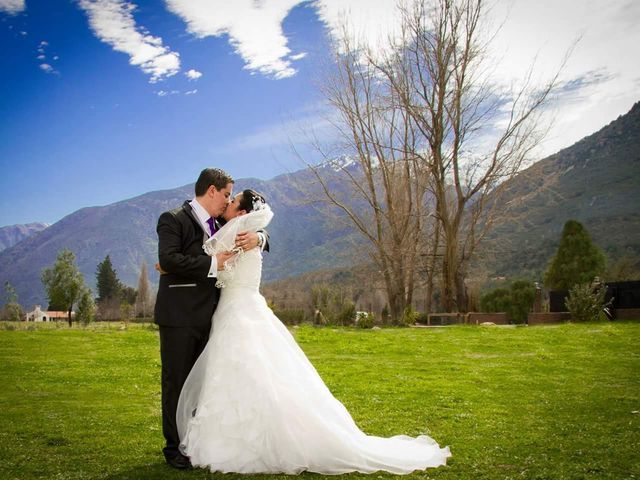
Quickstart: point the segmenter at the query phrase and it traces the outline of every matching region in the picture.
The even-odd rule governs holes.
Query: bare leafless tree
[[[494,62],[488,55],[489,38],[484,32],[485,6],[483,0],[422,0],[401,8],[403,21],[400,36],[389,39],[383,53],[353,44],[352,36],[345,27],[336,49],[337,71],[324,87],[326,97],[340,115],[337,124],[347,151],[360,167],[357,173],[341,168],[352,182],[351,194],[357,201],[350,201],[330,189],[319,168],[313,168],[330,201],[342,210],[369,242],[372,257],[384,278],[392,315],[397,319],[405,305],[411,304],[419,255],[426,259],[426,288],[429,305],[437,268],[439,273],[442,308],[447,311],[466,310],[468,302],[465,283],[470,263],[497,216],[505,212],[500,197],[505,181],[519,173],[549,127],[541,122],[541,116],[558,81],[560,70],[541,86],[533,85],[533,65],[515,91],[506,90],[489,75]]]
[[[343,35],[336,57],[337,68],[323,89],[327,99],[339,114],[339,119],[335,124],[343,140],[341,152],[358,165],[356,170],[344,164],[344,156],[337,161],[320,148],[326,158],[323,168],[311,167],[329,201],[341,210],[367,241],[369,255],[377,267],[384,282],[392,318],[399,322],[406,306],[411,305],[420,251],[419,241],[423,227],[427,174],[416,156],[416,133],[405,107],[386,83],[381,81],[371,63],[362,61],[368,54],[352,44],[349,35]],[[330,188],[327,172],[335,171],[348,179],[350,187],[346,193]]]
[[[541,124],[541,115],[557,83],[560,70],[541,86],[533,86],[533,65],[516,91],[506,91],[495,82],[489,74],[491,60],[487,54],[491,38],[481,35],[486,5],[483,0],[438,0],[429,3],[423,0],[403,9],[403,36],[390,50],[394,53],[379,60],[373,57],[369,59],[409,116],[417,137],[415,155],[419,160],[422,170],[430,172],[430,190],[435,201],[435,209],[443,242],[441,269],[441,288],[442,306],[446,311],[465,310],[467,305],[465,284],[469,263],[497,215],[504,213],[500,195],[505,182],[520,171],[534,148],[538,145],[549,125]]]
[[[541,86],[533,85],[533,65],[516,91],[505,91],[487,74],[493,66],[487,53],[490,38],[481,35],[486,3],[481,0],[438,0],[434,3],[422,1],[403,11],[404,25],[408,32],[403,70],[411,77],[394,83],[394,89],[407,105],[407,110],[425,140],[426,149],[418,153],[423,163],[431,172],[431,189],[436,201],[436,212],[441,226],[444,243],[442,262],[442,305],[445,310],[466,309],[467,301],[464,282],[469,264],[479,244],[503,209],[500,197],[505,181],[517,174],[547,131],[548,125],[541,124],[541,115],[557,83],[560,70]]]
[[[141,265],[140,273],[138,281],[138,285],[135,308],[135,314],[144,318],[149,316],[153,308],[153,300],[149,282],[146,262],[143,261]]]

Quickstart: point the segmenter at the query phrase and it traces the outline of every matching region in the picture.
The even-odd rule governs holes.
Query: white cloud
[[[40,68],[47,73],[53,73],[55,72],[52,66],[46,63],[43,63],[39,65]]]
[[[0,0],[0,12],[8,13],[9,14],[14,15],[21,12],[25,10],[26,6],[24,0]]]
[[[41,54],[36,57],[39,60],[43,60],[47,57],[45,55]]]
[[[168,8],[186,21],[189,32],[199,38],[211,36],[216,37],[228,35],[230,43],[246,63],[245,68],[278,79],[293,76],[296,72],[291,63],[295,59],[290,56],[291,51],[287,46],[288,41],[283,32],[282,23],[293,7],[304,2],[306,0],[284,0],[276,1],[236,0],[232,2],[225,0],[196,1],[192,0],[165,0]]]
[[[185,95],[193,95],[197,93],[199,91],[196,89],[188,91],[187,92],[186,90]]]
[[[351,40],[361,44],[369,45],[373,50],[385,51],[388,38],[396,38],[400,35],[401,17],[401,12],[396,1],[374,0],[318,0],[315,4],[320,18],[327,26],[330,34],[335,40],[342,37],[344,27],[346,27]],[[411,0],[404,3],[409,7],[415,0]]]
[[[130,58],[129,63],[140,67],[144,73],[151,75],[150,83],[154,83],[166,77],[174,75],[180,70],[180,61],[179,54],[164,46],[161,38],[150,35],[145,29],[137,26],[133,16],[135,5],[124,0],[79,0],[79,5],[88,15],[91,28],[96,36],[102,41],[112,46],[115,50],[128,54]]]
[[[202,75],[202,73],[196,70],[192,69],[188,70],[185,74],[190,80],[195,80],[199,79]]]
[[[177,90],[173,90],[167,91],[163,90],[159,90],[159,91],[154,92],[157,96],[162,97],[168,96],[171,95],[175,95],[181,93]]]

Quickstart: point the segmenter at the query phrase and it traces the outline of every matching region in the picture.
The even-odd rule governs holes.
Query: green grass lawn
[[[463,479],[640,479],[640,323],[617,322],[515,328],[455,326],[446,328],[362,330],[304,327],[294,329],[294,335],[336,397],[344,403],[360,427],[367,433],[384,436],[428,433],[442,445],[450,445],[453,455],[448,466],[412,474],[410,478]],[[86,328],[46,325],[0,325],[0,479],[177,479],[234,478],[243,476],[214,474],[201,470],[178,472],[165,465],[161,456],[160,373],[158,334],[151,325],[131,325],[126,331],[115,325],[96,325]],[[361,475],[352,473],[349,478],[391,478],[388,474]],[[307,472],[302,477],[321,477]]]

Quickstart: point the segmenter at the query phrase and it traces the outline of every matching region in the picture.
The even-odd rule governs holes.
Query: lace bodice
[[[245,231],[255,231],[265,228],[273,218],[273,213],[269,206],[265,204],[262,208],[232,219],[227,223],[212,237],[205,242],[203,248],[207,254],[212,255],[234,249],[236,234]],[[262,256],[260,249],[255,248],[246,252],[242,251],[232,259],[225,263],[225,269],[218,272],[218,278],[216,286],[223,288],[243,287],[255,289],[259,288],[261,278]]]

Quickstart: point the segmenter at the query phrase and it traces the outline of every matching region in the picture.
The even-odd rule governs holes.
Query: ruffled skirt
[[[347,410],[331,393],[286,328],[274,315],[259,292],[251,289],[225,289],[213,318],[213,326],[209,342],[194,366],[182,390],[178,406],[177,420],[182,450],[195,466],[208,468],[213,471],[245,473],[298,473],[306,470],[324,474],[340,474],[354,471],[369,473],[381,470],[399,474],[445,465],[451,455],[448,447],[442,448],[429,436],[381,438],[364,434],[356,425]]]

